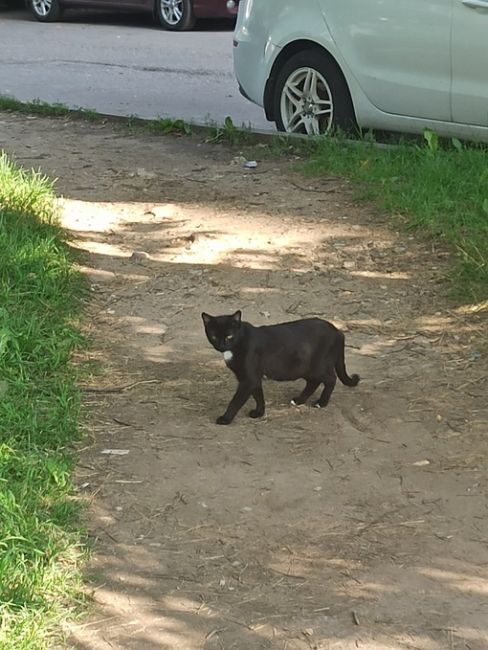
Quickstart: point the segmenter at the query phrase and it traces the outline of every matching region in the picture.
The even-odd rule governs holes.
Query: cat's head
[[[206,313],[202,313],[202,317],[204,324],[207,337],[212,346],[220,352],[224,352],[233,348],[237,340],[241,326],[241,311],[239,310],[232,315],[212,316]]]

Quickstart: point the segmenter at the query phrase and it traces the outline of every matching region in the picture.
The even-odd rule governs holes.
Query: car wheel
[[[305,50],[294,55],[287,61],[279,72],[276,80],[273,98],[274,118],[279,131],[312,135],[326,134],[335,128],[350,132],[357,129],[353,106],[348,87],[341,72],[334,62],[316,50]]]
[[[42,22],[54,22],[61,19],[62,15],[62,8],[60,7],[59,0],[30,0],[30,8],[32,13],[36,19]]]
[[[156,12],[157,18],[161,26],[165,29],[173,31],[182,31],[191,29],[195,24],[195,19],[191,0],[156,0]]]

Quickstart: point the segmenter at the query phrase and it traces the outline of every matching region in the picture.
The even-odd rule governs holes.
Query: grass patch
[[[318,175],[331,172],[352,179],[359,184],[358,198],[376,202],[381,208],[400,216],[408,228],[417,230],[456,250],[456,262],[451,273],[455,289],[466,298],[478,300],[488,298],[488,151],[483,146],[465,145],[455,139],[442,145],[435,134],[426,131],[424,144],[400,144],[396,147],[380,148],[366,142],[346,143],[338,139],[323,139],[310,154],[304,170],[309,174]]]
[[[151,120],[147,120],[147,123],[142,125],[146,131],[149,131],[150,133],[166,135],[170,134],[191,135],[192,133],[192,125],[189,123],[181,119],[161,118],[163,119]],[[130,121],[128,121],[128,127],[132,126]],[[127,119],[131,120],[131,118]]]
[[[73,267],[66,244],[64,231],[57,225],[55,199],[51,183],[39,174],[23,172],[0,154],[0,341],[0,647],[6,650],[40,649],[49,647],[52,633],[68,612],[79,587],[78,565],[80,558],[79,501],[75,498],[70,476],[74,460],[70,448],[79,436],[78,421],[80,398],[70,360],[73,349],[82,342],[76,323],[83,286],[80,277]]]
[[[251,144],[253,140],[253,133],[250,127],[237,127],[233,122],[230,116],[227,116],[224,121],[223,125],[221,126],[214,122],[209,122],[208,127],[207,126],[209,134],[205,142],[214,143],[218,143],[225,142],[229,144],[233,147],[243,146],[247,146]]]
[[[0,95],[0,110],[11,111],[23,114],[34,115],[39,115],[47,117],[77,117],[85,119],[89,121],[95,121],[103,117],[93,109],[81,108],[72,109],[61,103],[49,103],[36,99],[31,101],[23,102],[12,97]]]

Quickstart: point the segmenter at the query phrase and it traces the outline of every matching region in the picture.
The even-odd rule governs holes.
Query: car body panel
[[[122,9],[141,10],[153,10],[156,0],[60,0],[60,4],[65,7],[70,7],[110,9],[118,8]],[[197,18],[231,18],[232,14],[227,9],[226,4],[226,0],[194,0],[193,5],[194,13]]]
[[[438,17],[443,21],[442,28],[434,26],[437,42],[442,44],[450,68],[446,80],[446,63],[438,59],[430,62],[419,75],[407,72],[404,59],[400,61],[401,95],[403,100],[398,102],[399,90],[390,59],[386,63],[385,81],[382,86],[374,77],[382,73],[381,62],[381,47],[373,43],[373,52],[365,62],[359,60],[361,55],[357,44],[348,44],[343,35],[336,35],[330,23],[336,24],[324,10],[326,4],[333,10],[338,8],[344,17],[344,4],[351,8],[359,2],[372,11],[381,11],[386,5],[391,13],[383,15],[393,21],[395,9],[391,0],[343,0],[339,3],[326,0],[301,0],[298,12],[294,0],[269,0],[265,3],[255,0],[241,0],[234,36],[234,69],[242,94],[259,106],[264,106],[266,90],[275,71],[276,64],[285,54],[288,48],[294,48],[298,42],[307,41],[306,46],[320,47],[336,61],[348,84],[358,124],[363,130],[368,128],[417,133],[429,128],[444,136],[455,136],[468,139],[488,141],[488,128],[476,125],[483,119],[488,91],[487,75],[488,39],[481,37],[488,14],[483,9],[478,29],[473,28],[458,37],[470,46],[458,44],[461,58],[453,63],[454,78],[450,79],[451,49],[450,41],[446,44],[446,18],[455,19],[457,10],[455,3],[463,4],[463,0],[396,0],[395,4],[402,5],[402,15],[407,21],[408,7],[414,7],[416,16],[406,23],[416,27],[420,19],[421,5],[429,8],[427,24],[435,23]],[[471,115],[477,109],[478,121],[462,123],[455,117],[460,115],[467,96],[471,97]],[[415,69],[424,64],[422,57],[414,54],[409,57]],[[364,32],[368,18],[363,10],[360,14]],[[428,100],[432,96],[438,110],[431,110]],[[432,46],[428,43],[421,48],[425,57]],[[398,49],[407,57],[406,40]],[[428,39],[430,33],[428,28],[422,30],[423,38]],[[371,39],[363,35],[362,48]],[[371,25],[381,32],[376,21],[370,20]],[[344,29],[351,39],[351,29],[345,25]],[[476,44],[472,43],[473,32],[479,39]],[[391,37],[387,34],[387,42],[394,47]],[[421,91],[417,97],[416,77]],[[419,31],[412,40],[412,47],[419,35]],[[472,74],[466,81],[466,70]],[[469,96],[465,90],[467,86],[471,88]],[[398,95],[388,99],[388,93]],[[469,112],[465,105],[464,117]],[[453,52],[456,57],[456,45]]]
[[[450,101],[451,69],[449,55],[451,32],[451,14],[452,0],[384,0],[372,2],[368,0],[351,0],[340,2],[333,0],[318,0],[331,33],[343,58],[351,69],[368,99],[382,111],[401,115],[451,120]]]
[[[262,106],[263,91],[269,72],[280,52],[288,43],[305,39],[309,33],[309,25],[319,21],[323,24],[325,40],[332,46],[331,38],[327,39],[326,27],[317,4],[315,0],[302,0],[299,12],[291,11],[289,6],[279,0],[268,0],[265,4],[261,5],[258,13],[253,11],[254,2],[259,4],[259,0],[241,0],[234,36],[235,47],[234,52],[234,65],[237,78],[240,85],[244,89],[250,100]],[[260,43],[260,47],[256,47],[256,41]]]
[[[60,6],[68,8],[91,8],[116,10],[119,9],[123,10],[127,9],[143,11],[154,8],[154,4],[153,0],[60,0]]]
[[[454,122],[463,122],[475,125],[488,126],[488,0],[485,8],[472,7],[459,0],[454,0],[453,19],[452,50],[452,114]]]
[[[231,16],[226,5],[226,0],[194,0],[193,5],[194,13],[196,17],[207,18],[213,17],[218,18],[223,18]]]

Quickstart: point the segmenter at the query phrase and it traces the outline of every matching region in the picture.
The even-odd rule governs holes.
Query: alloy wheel
[[[32,0],[32,7],[36,14],[40,16],[48,16],[52,6],[52,0]]]
[[[164,19],[169,25],[174,26],[178,24],[182,20],[183,14],[183,0],[160,0],[161,6],[161,13]]]
[[[292,72],[286,81],[281,94],[281,115],[285,131],[293,133],[303,133],[309,135],[316,135],[327,133],[332,126],[334,115],[334,110],[331,91],[325,78],[316,69],[308,67],[301,67]]]

